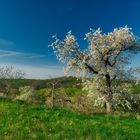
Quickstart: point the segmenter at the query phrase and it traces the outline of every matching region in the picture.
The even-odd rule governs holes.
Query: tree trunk
[[[112,82],[112,81],[109,74],[107,74],[105,75],[106,81],[106,83],[108,94],[112,94],[112,88],[111,90]]]
[[[106,109],[107,113],[111,113],[112,111],[112,98],[113,94],[111,86],[112,82],[109,74],[106,74],[105,76],[106,80],[107,92],[107,97],[106,101],[107,99],[106,104]]]
[[[107,113],[111,113],[112,111],[112,103],[108,102],[106,102],[106,109]]]

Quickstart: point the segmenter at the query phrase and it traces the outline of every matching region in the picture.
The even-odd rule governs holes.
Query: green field
[[[33,106],[22,103],[10,101],[8,100],[0,99],[0,140],[57,140],[61,140],[65,139],[74,140],[72,139],[79,140],[135,140],[140,140],[140,121],[135,118],[134,115],[128,115],[124,116],[116,115],[94,114],[82,114],[71,112],[61,108],[47,109],[43,106]]]

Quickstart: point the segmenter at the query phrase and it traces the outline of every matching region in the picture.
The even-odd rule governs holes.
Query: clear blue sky
[[[133,32],[138,36],[140,36],[140,0],[0,0],[0,64],[3,65],[7,64],[9,65],[13,65],[16,67],[24,69],[25,71],[29,72],[28,77],[39,78],[45,78],[49,75],[62,75],[62,65],[57,61],[55,56],[51,54],[54,52],[47,47],[51,42],[51,36],[57,33],[59,37],[64,37],[65,34],[71,29],[78,39],[81,48],[86,48],[86,42],[82,39],[85,37],[85,33],[88,32],[90,27],[97,29],[96,28],[100,27],[104,32],[108,32],[113,30],[113,28],[127,25],[133,28]],[[133,62],[133,66],[140,65],[140,55],[137,55]],[[34,75],[31,73],[34,69]]]

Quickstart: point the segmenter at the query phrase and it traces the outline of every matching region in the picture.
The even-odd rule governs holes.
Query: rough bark
[[[109,74],[106,74],[105,78],[106,78],[107,94],[106,105],[106,109],[107,113],[111,113],[112,111],[112,98],[113,94],[111,86],[112,82],[112,81]]]
[[[107,113],[111,113],[113,109],[112,108],[112,103],[108,102],[106,102],[106,109]]]
[[[113,110],[113,102],[112,101],[113,95],[114,94],[110,93],[106,95],[106,103],[105,108],[106,106],[106,111],[107,113],[111,113]]]

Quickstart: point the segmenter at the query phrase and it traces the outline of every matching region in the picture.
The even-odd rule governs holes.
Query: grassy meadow
[[[135,116],[129,114],[121,115],[91,114],[82,114],[69,111],[61,108],[47,109],[43,106],[39,105],[33,106],[20,102],[15,102],[3,99],[1,99],[0,102],[0,139],[3,140],[59,140],[66,139],[70,140],[74,139],[85,140],[95,140],[93,139],[100,140],[140,140],[140,120],[137,120]]]
[[[9,80],[0,82],[0,92],[4,92],[7,93],[6,98],[0,98],[0,140],[64,140],[126,140],[140,140],[140,116],[138,112],[114,112],[111,114],[107,114],[104,112],[88,112],[86,107],[81,106],[85,99],[86,92],[82,91],[81,81],[71,77],[67,78],[63,77],[62,78],[47,80],[25,80],[27,79],[19,80]],[[29,86],[33,87],[33,91],[34,95],[31,100],[27,102],[14,100],[16,96],[21,94],[19,88],[25,86]],[[51,90],[53,81],[59,81],[55,89],[55,100],[57,101],[55,106],[56,107],[52,108],[46,104],[51,100]],[[131,83],[133,85],[131,91],[132,93],[137,95],[140,91],[140,89],[136,84],[136,86]],[[5,85],[9,85],[10,89],[6,90]],[[67,104],[66,100],[71,100],[71,103]],[[78,110],[76,109],[77,105],[77,101],[79,103]],[[64,101],[62,105],[59,101]]]

